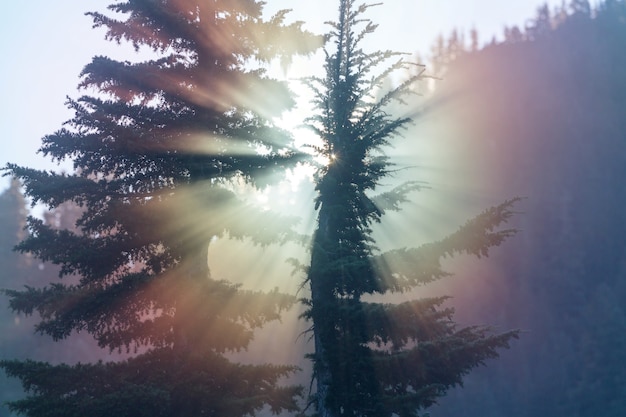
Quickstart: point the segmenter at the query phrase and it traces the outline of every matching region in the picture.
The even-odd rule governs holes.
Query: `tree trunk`
[[[314,332],[315,351],[314,358],[314,377],[316,381],[316,404],[318,415],[322,417],[337,417],[328,402],[332,380],[331,366],[328,353],[328,346],[332,346],[334,329],[333,318],[328,316],[331,309],[324,307],[330,307],[334,301],[332,277],[324,269],[329,260],[328,248],[326,243],[332,239],[330,221],[326,206],[322,204],[318,217],[318,227],[314,236],[309,274],[309,282],[311,291],[312,317]]]

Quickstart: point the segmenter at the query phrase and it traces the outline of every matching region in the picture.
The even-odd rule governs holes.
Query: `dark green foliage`
[[[278,385],[278,380],[296,369],[286,365],[241,366],[228,361],[220,354],[247,348],[254,329],[278,317],[279,312],[293,304],[294,297],[278,293],[249,292],[210,276],[207,261],[208,244],[215,236],[248,237],[259,245],[288,239],[292,220],[260,212],[239,199],[232,190],[239,184],[262,185],[272,181],[272,175],[301,157],[290,148],[291,137],[268,120],[294,104],[285,85],[267,76],[260,65],[276,58],[288,62],[293,53],[310,53],[321,39],[301,30],[299,23],[285,25],[285,11],[264,22],[261,2],[251,0],[223,1],[129,0],[108,7],[120,20],[103,13],[90,13],[96,27],[105,27],[109,41],[129,42],[138,50],[150,50],[152,59],[131,63],[97,55],[83,70],[79,87],[92,93],[66,102],[74,115],[62,129],[45,137],[40,152],[56,160],[72,160],[75,174],[54,174],[8,164],[6,173],[20,179],[33,203],[42,203],[52,208],[69,202],[81,207],[81,214],[72,228],[57,228],[31,216],[28,220],[29,235],[16,248],[59,266],[62,282],[47,286],[5,291],[15,312],[40,315],[37,331],[59,341],[76,332],[88,332],[101,347],[127,353],[131,360],[80,365],[52,365],[36,362],[4,361],[0,364],[9,374],[20,378],[30,397],[11,404],[12,409],[30,416],[139,416],[246,415],[269,405],[272,411],[295,410],[300,387]]]
[[[487,256],[489,248],[500,245],[515,230],[497,230],[499,226],[510,218],[515,199],[489,209],[446,238],[418,248],[379,253],[371,236],[373,223],[380,222],[386,210],[398,210],[410,192],[420,189],[420,183],[408,182],[378,197],[373,196],[382,179],[393,175],[394,165],[383,152],[410,122],[410,118],[396,118],[390,114],[389,105],[410,95],[412,84],[425,77],[423,68],[389,91],[383,89],[385,81],[393,74],[410,66],[401,53],[380,51],[369,54],[361,49],[360,41],[377,27],[363,16],[371,6],[357,4],[351,0],[340,0],[339,21],[331,24],[330,45],[326,53],[325,77],[308,79],[308,83],[314,93],[318,113],[309,119],[309,126],[322,140],[322,145],[313,148],[330,162],[321,167],[316,180],[318,221],[311,249],[311,262],[307,277],[311,290],[311,300],[305,300],[310,309],[303,315],[312,320],[316,351],[312,355],[317,392],[312,399],[320,416],[417,416],[421,410],[431,405],[451,387],[461,384],[463,376],[489,358],[497,357],[497,349],[506,347],[517,331],[495,334],[485,327],[459,327],[452,320],[453,310],[441,306],[444,298],[418,300],[401,304],[379,304],[363,301],[362,296],[408,290],[447,275],[440,265],[441,258],[460,253]]]
[[[154,349],[147,353],[122,362],[54,366],[46,363],[29,361],[3,361],[2,365],[9,375],[21,379],[25,389],[38,394],[10,404],[10,410],[35,416],[83,416],[87,413],[91,416],[150,416],[205,415],[216,416],[253,414],[267,404],[275,412],[296,409],[293,401],[294,391],[292,387],[277,388],[278,379],[291,373],[294,368],[244,365],[235,364],[210,351],[179,357],[170,349]]]
[[[372,258],[377,266],[377,273],[381,280],[380,286],[382,291],[407,291],[417,286],[425,284],[450,275],[441,268],[441,259],[461,254],[473,255],[480,258],[487,256],[490,248],[498,246],[515,233],[515,229],[495,229],[510,219],[512,215],[512,206],[520,199],[516,198],[490,208],[474,218],[468,221],[454,233],[437,242],[428,243],[416,248],[392,250]]]

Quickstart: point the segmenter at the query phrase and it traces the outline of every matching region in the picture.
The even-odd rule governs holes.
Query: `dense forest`
[[[621,184],[626,175],[626,54],[626,5],[623,1],[607,0],[592,9],[586,0],[576,0],[554,11],[542,6],[524,28],[505,28],[503,40],[481,45],[476,30],[465,40],[459,32],[437,39],[433,47],[430,71],[440,78],[426,99],[420,97],[418,118],[406,135],[424,138],[425,155],[419,157],[419,179],[427,180],[431,189],[418,196],[413,213],[425,212],[419,198],[440,198],[433,207],[452,232],[466,211],[474,211],[516,195],[524,197],[514,221],[519,232],[487,260],[460,259],[447,266],[460,277],[449,277],[432,287],[418,289],[432,295],[451,295],[461,324],[488,323],[502,329],[521,328],[521,336],[501,358],[473,371],[464,381],[464,386],[454,389],[429,410],[431,417],[495,416],[526,417],[534,416],[615,417],[626,414],[626,306],[626,211],[626,188]],[[56,277],[58,270],[27,256],[10,253],[10,248],[23,238],[27,206],[16,182],[0,196],[2,287],[12,289],[45,283]],[[42,348],[39,337],[31,334],[34,321],[9,312],[5,298],[0,300],[1,358],[34,358],[56,362],[92,361],[98,358],[93,341],[74,337]],[[375,231],[382,246],[394,242],[400,231],[409,226],[428,231],[421,218],[412,215],[410,208],[403,224]],[[80,214],[68,205],[46,215],[44,223],[57,228],[70,226]],[[1,379],[0,401],[16,398],[21,392],[15,380]],[[63,343],[85,344],[84,356],[64,357]],[[397,152],[414,155],[416,151],[401,143]],[[274,352],[266,360],[278,363],[283,356]],[[427,161],[428,156],[442,157],[444,162]],[[473,279],[458,279],[469,274]]]
[[[84,334],[76,335],[59,343],[50,343],[49,339],[34,332],[36,317],[20,315],[10,310],[7,297],[0,297],[0,357],[4,359],[15,358],[23,359],[34,358],[55,363],[63,362],[68,363],[95,360],[105,357],[108,352],[100,349],[89,335]],[[1,288],[15,290],[28,286],[38,286],[47,284],[57,277],[59,270],[56,266],[38,260],[29,255],[15,253],[12,249],[28,234],[24,228],[30,208],[17,181],[13,181],[9,188],[0,193],[0,264],[3,270],[0,272]],[[45,223],[55,228],[72,228],[81,211],[76,205],[66,204],[54,210],[44,212],[42,217]],[[3,403],[24,396],[22,389],[17,380],[8,378],[3,373],[0,377],[0,416],[12,415]]]
[[[586,1],[574,1],[568,8],[551,11],[543,7],[525,29],[506,28],[503,42],[491,43],[479,51],[466,51],[447,61],[448,69],[430,102],[431,108],[418,129],[430,129],[434,140],[457,164],[454,168],[464,184],[471,184],[478,199],[516,194],[526,197],[518,219],[519,234],[489,261],[490,269],[479,269],[484,275],[480,281],[451,282],[461,316],[471,322],[486,322],[524,330],[519,342],[499,360],[469,376],[464,388],[455,390],[430,413],[436,417],[453,416],[623,416],[626,412],[626,336],[626,213],[623,208],[626,201],[626,74],[626,3],[608,0],[592,10]]]
[[[8,163],[4,173],[20,180],[30,201],[55,210],[73,205],[81,208],[75,221],[58,228],[54,217],[26,217],[27,233],[15,250],[57,265],[60,282],[3,290],[14,313],[39,316],[34,329],[58,342],[86,332],[102,347],[128,356],[59,364],[38,360],[2,359],[0,365],[7,375],[20,379],[28,396],[8,403],[10,411],[35,417],[136,416],[256,415],[261,412],[314,412],[317,417],[362,416],[417,417],[474,368],[499,354],[519,332],[515,330],[501,332],[485,325],[457,325],[446,297],[416,297],[395,303],[369,297],[398,294],[445,277],[440,259],[463,254],[482,257],[515,233],[506,224],[518,199],[508,199],[484,209],[435,241],[379,251],[371,229],[389,212],[399,212],[409,195],[424,188],[422,182],[407,180],[385,190],[386,178],[394,175],[397,165],[385,152],[412,118],[390,114],[391,107],[411,94],[411,85],[425,78],[423,67],[405,60],[405,53],[362,50],[360,41],[373,33],[377,25],[362,15],[372,6],[339,0],[337,21],[329,22],[324,76],[307,78],[315,110],[304,122],[320,141],[309,144],[310,154],[294,147],[290,134],[271,121],[294,104],[287,82],[268,77],[263,65],[272,60],[289,61],[294,54],[309,54],[324,38],[301,30],[302,23],[284,24],[285,10],[264,21],[263,2],[191,2],[134,0],[109,6],[110,14],[89,13],[96,27],[106,27],[108,40],[148,47],[161,58],[132,64],[96,55],[83,69],[79,86],[90,92],[66,103],[75,115],[60,129],[43,137],[40,152],[57,161],[72,160],[75,171],[66,175]],[[248,349],[258,330],[296,302],[294,294],[257,290],[247,284],[255,264],[243,271],[245,286],[213,274],[209,254],[214,241],[228,237],[251,240],[256,245],[305,240],[309,259],[292,263],[300,273],[302,318],[307,321],[315,351],[299,356],[311,360],[314,389],[305,394],[304,385],[284,384],[299,369],[279,358],[258,355],[254,365],[232,355]],[[314,167],[316,225],[310,239],[292,232],[293,218],[272,213],[245,201],[302,162]],[[420,69],[397,87],[390,86],[387,76],[416,67]],[[275,279],[274,274],[266,273],[263,280]],[[288,341],[291,333],[278,331]]]

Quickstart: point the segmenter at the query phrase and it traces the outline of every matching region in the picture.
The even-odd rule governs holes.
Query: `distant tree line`
[[[29,232],[25,228],[27,218],[31,211],[19,182],[14,180],[10,184],[9,188],[0,193],[0,264],[2,268],[0,272],[0,288],[5,289],[18,290],[26,285],[35,286],[46,285],[57,277],[59,270],[56,266],[39,260],[27,254],[17,254],[13,249],[22,240],[26,238]],[[0,359],[30,358],[34,357],[56,363],[96,360],[106,356],[107,352],[100,350],[88,335],[74,335],[65,343],[51,345],[45,337],[35,334],[34,327],[36,320],[32,317],[21,315],[10,311],[7,297],[0,297]],[[81,210],[77,205],[64,204],[55,209],[42,213],[44,223],[56,229],[73,228]],[[3,371],[0,375],[0,415],[12,415],[4,403],[21,398],[25,394],[17,380],[7,378]]]
[[[592,8],[586,1],[577,1],[553,11],[544,6],[523,30],[508,28],[504,41],[488,45],[451,61],[443,81],[439,82],[431,103],[440,103],[439,120],[444,120],[449,131],[448,149],[461,154],[468,173],[463,179],[483,184],[483,190],[494,197],[514,190],[525,197],[517,237],[492,264],[509,271],[502,287],[486,275],[480,286],[482,299],[470,298],[470,289],[457,282],[454,302],[474,321],[498,318],[502,326],[522,328],[521,341],[497,363],[469,376],[464,387],[441,400],[441,407],[432,411],[434,417],[466,415],[525,417],[555,415],[578,417],[616,417],[626,415],[626,307],[626,227],[624,179],[626,175],[626,72],[626,2],[605,1]],[[473,161],[485,161],[478,166]]]
[[[556,6],[552,9],[545,3],[537,8],[535,16],[528,19],[522,27],[516,25],[504,27],[500,39],[494,36],[491,40],[481,40],[479,31],[475,28],[471,28],[468,33],[458,28],[453,29],[448,35],[441,34],[437,36],[431,47],[429,58],[429,70],[435,75],[441,76],[447,69],[451,62],[465,54],[477,51],[485,47],[500,44],[506,44],[538,40],[553,33],[558,27],[592,19],[599,19],[598,23],[605,19],[610,18],[623,9],[623,2],[619,0],[612,0],[600,2],[595,8],[591,6],[588,0],[570,0],[568,5],[565,1],[560,5]]]
[[[1,358],[0,369],[20,380],[28,395],[9,403],[10,410],[33,417],[122,417],[245,416],[265,412],[310,412],[319,417],[418,417],[477,366],[498,355],[519,333],[515,330],[498,332],[486,325],[457,325],[445,296],[416,298],[397,303],[365,301],[364,296],[401,293],[448,276],[440,262],[459,253],[484,257],[516,232],[503,226],[512,217],[515,198],[487,208],[438,241],[380,252],[370,229],[388,212],[397,211],[422,184],[414,179],[387,190],[383,181],[395,173],[395,164],[385,153],[411,118],[391,116],[389,108],[412,94],[411,84],[422,79],[422,70],[387,92],[388,75],[412,66],[397,52],[385,51],[364,52],[359,45],[377,26],[363,15],[370,6],[350,0],[339,0],[339,15],[324,38],[302,30],[302,22],[286,24],[286,10],[265,19],[262,1],[166,1],[132,0],[111,5],[108,12],[89,12],[95,27],[105,28],[107,39],[151,50],[158,57],[132,63],[96,55],[81,72],[82,97],[67,99],[74,116],[61,128],[43,138],[41,152],[55,160],[71,160],[76,171],[64,174],[8,164],[3,171],[20,181],[29,199],[52,210],[80,208],[69,223],[53,215],[24,219],[28,230],[16,247],[17,251],[58,266],[57,281],[4,289],[12,312],[36,316],[35,330],[57,342],[85,333],[114,355],[71,363]],[[310,320],[315,349],[311,356],[316,389],[300,404],[305,389],[284,379],[298,370],[291,364],[243,364],[228,354],[247,349],[256,331],[297,301],[291,293],[253,291],[210,274],[207,249],[216,236],[244,237],[259,245],[301,238],[292,231],[293,220],[247,204],[245,193],[270,185],[288,168],[311,157],[293,146],[291,134],[278,128],[272,119],[295,104],[287,84],[269,76],[264,66],[275,59],[288,63],[295,54],[310,54],[327,38],[324,76],[307,80],[314,93],[315,112],[306,122],[321,140],[310,148],[329,163],[320,165],[315,178],[317,222],[311,243],[309,264],[303,266],[305,318]]]

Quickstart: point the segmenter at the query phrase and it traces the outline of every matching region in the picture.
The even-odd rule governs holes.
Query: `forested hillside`
[[[469,376],[465,388],[456,389],[432,411],[432,417],[463,416],[554,416],[585,417],[622,416],[626,414],[626,214],[626,71],[626,5],[621,1],[606,1],[594,11],[578,0],[567,9],[552,13],[545,7],[525,30],[507,28],[505,42],[492,44],[477,52],[468,52],[451,61],[419,128],[432,134],[440,148],[458,163],[459,171],[454,183],[467,185],[478,196],[487,199],[513,195],[526,196],[518,219],[519,235],[489,261],[491,265],[480,280],[451,282],[459,309],[469,322],[485,322],[524,330],[519,342],[499,360]]]
[[[518,195],[524,198],[513,221],[519,232],[484,260],[461,259],[444,265],[457,275],[417,290],[421,295],[451,295],[459,325],[494,324],[495,330],[522,329],[520,337],[500,358],[469,374],[463,387],[454,389],[429,411],[432,417],[553,417],[620,417],[626,414],[626,186],[626,6],[624,1],[608,0],[592,9],[586,0],[576,0],[554,12],[543,6],[525,28],[505,28],[503,41],[480,47],[479,33],[473,32],[467,48],[460,33],[437,40],[429,72],[440,77],[431,96],[418,98],[417,119],[395,151],[399,167],[418,166],[397,174],[428,183],[403,210],[402,221],[386,223],[374,232],[381,249],[439,239],[452,231],[471,213]],[[24,238],[27,206],[16,182],[0,196],[0,288],[19,289],[26,285],[40,286],[56,278],[58,270],[31,257],[10,252],[10,248]],[[0,297],[0,359],[29,358],[58,362],[96,361],[98,353],[91,339],[71,337],[62,342],[41,344],[39,336],[31,335],[35,321],[9,312],[7,297]],[[297,337],[305,323],[295,321],[301,310],[294,308],[278,323],[256,334],[252,362],[293,363],[303,357],[298,350],[310,349],[306,337]],[[225,240],[215,241],[209,254],[212,274],[229,279],[241,275],[250,280],[257,275],[264,279],[270,264],[283,263],[285,247],[253,248],[265,257],[252,272]],[[62,206],[45,216],[45,224],[55,228],[72,228],[77,215],[71,206]],[[0,402],[20,396],[19,382],[0,378]],[[298,383],[309,383],[310,363],[302,361],[303,372],[295,375]],[[284,332],[296,327],[293,337]],[[0,417],[9,412],[0,407]]]
[[[58,267],[40,261],[31,256],[17,253],[11,249],[28,234],[24,229],[26,218],[30,207],[22,194],[18,181],[12,181],[10,188],[0,193],[0,289],[21,289],[26,285],[33,286],[45,284],[55,279],[58,274]],[[21,315],[10,311],[8,298],[3,295],[0,299],[0,359],[29,358],[34,357],[54,363],[64,362],[73,363],[97,359],[104,356],[103,351],[97,347],[94,341],[85,334],[74,335],[64,342],[51,344],[49,339],[36,333],[34,327],[36,321],[35,317]],[[80,211],[76,206],[66,204],[43,214],[45,223],[57,228],[71,228]],[[18,380],[7,378],[3,372],[0,372],[0,417],[11,415],[3,402],[10,400],[14,400],[24,395]]]
[[[22,228],[26,218],[26,210],[24,198],[19,191],[17,182],[13,182],[11,187],[0,194],[0,264],[2,268],[0,275],[2,287],[8,287],[24,278],[27,271],[31,273],[37,270],[29,266],[26,257],[16,257],[11,250],[23,235]],[[16,355],[22,343],[20,339],[25,333],[19,319],[8,310],[8,300],[3,296],[0,300],[0,331],[2,335],[0,339],[0,356],[4,358]],[[3,374],[0,378],[0,402],[15,398],[21,394],[20,384],[16,381],[5,378]],[[8,410],[1,405],[0,411],[2,415],[8,414]]]

